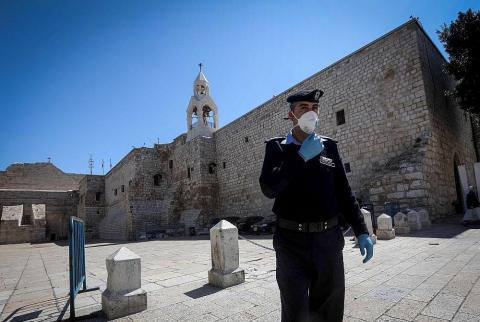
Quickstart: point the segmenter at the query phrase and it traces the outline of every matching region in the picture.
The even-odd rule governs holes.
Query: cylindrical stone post
[[[222,220],[210,230],[212,268],[208,273],[209,284],[219,287],[224,288],[238,284],[243,283],[245,280],[244,270],[239,268],[238,228],[226,220]]]
[[[102,308],[109,320],[118,318],[142,311],[147,308],[147,293],[141,287],[141,258],[126,247],[122,247],[114,253],[108,256],[106,260],[106,265],[108,274],[107,281],[107,288],[102,294]]]

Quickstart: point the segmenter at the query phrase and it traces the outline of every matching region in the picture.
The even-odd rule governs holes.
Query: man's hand
[[[302,157],[305,161],[305,162],[311,159],[323,151],[324,147],[320,137],[317,137],[315,133],[312,133],[304,140],[298,152]]]
[[[373,243],[371,239],[368,234],[363,234],[359,236],[358,235],[358,240],[360,251],[362,256],[365,255],[365,248],[367,254],[365,258],[363,259],[363,263],[365,263],[369,261],[373,256]]]

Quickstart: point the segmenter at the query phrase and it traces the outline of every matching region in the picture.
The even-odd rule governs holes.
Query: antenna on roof
[[[51,157],[46,158],[48,159],[48,163],[51,163]]]
[[[110,170],[112,167],[112,162],[110,157],[109,162]]]
[[[90,175],[92,175],[94,166],[94,161],[91,154],[90,153],[90,158],[88,162],[90,171]]]
[[[102,171],[102,175],[104,175],[104,159],[102,159],[101,162]]]

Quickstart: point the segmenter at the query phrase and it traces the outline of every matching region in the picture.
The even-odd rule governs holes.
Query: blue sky
[[[225,125],[279,93],[403,23],[412,15],[417,16],[429,35],[442,50],[436,32],[443,23],[448,23],[456,18],[457,12],[469,8],[480,9],[480,1],[417,0],[379,1],[314,1],[310,0],[288,1],[189,1],[29,0],[0,0],[0,171],[15,162],[46,162],[48,157],[65,172],[87,173],[90,153],[95,161],[94,173],[101,174],[101,159],[105,160],[106,173],[110,157],[114,165],[135,146],[153,146],[154,142],[168,143],[186,130],[186,108],[192,92],[192,83],[198,72],[198,63],[202,61],[210,86],[210,93],[218,105],[220,126]]]

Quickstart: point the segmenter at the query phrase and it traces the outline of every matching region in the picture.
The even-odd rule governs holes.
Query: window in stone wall
[[[116,189],[114,189],[114,196],[117,196],[118,190]]]
[[[190,166],[187,170],[187,176],[190,180],[191,176],[191,170]]]
[[[350,163],[346,163],[344,164],[345,172],[347,173],[351,172],[351,170]]]
[[[100,201],[101,197],[101,192],[96,192],[95,195],[95,201]]]
[[[226,167],[226,162],[223,162],[223,169],[227,168]]]
[[[123,184],[121,187],[121,192],[125,192],[125,187]]]
[[[337,126],[340,125],[344,124],[345,122],[345,113],[343,109],[341,110],[336,112],[336,118]]]
[[[132,180],[129,180],[128,186],[130,187],[132,184]]]
[[[155,174],[153,178],[154,180],[154,186],[160,186],[160,183],[162,179],[162,175],[158,174],[156,174],[156,176]]]
[[[249,142],[249,137],[248,136],[244,138],[246,144],[247,143]]]
[[[173,169],[173,160],[169,160],[169,168],[172,169]]]
[[[214,163],[210,163],[208,167],[209,171],[209,174],[214,174],[215,172],[216,164]]]
[[[31,215],[27,215],[23,214],[22,217],[21,221],[21,225],[32,225],[32,217]]]

